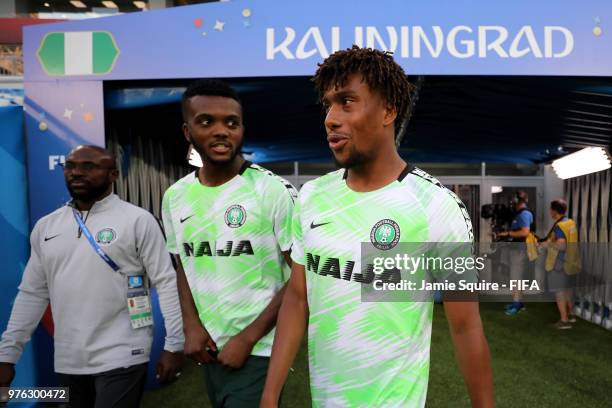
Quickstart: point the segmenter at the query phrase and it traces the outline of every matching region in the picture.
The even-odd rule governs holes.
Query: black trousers
[[[69,403],[64,407],[71,408],[138,408],[142,398],[146,377],[148,363],[121,368],[102,373],[90,375],[83,375],[57,374],[60,386],[69,388]]]

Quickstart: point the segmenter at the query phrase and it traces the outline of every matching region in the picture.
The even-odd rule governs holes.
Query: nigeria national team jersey
[[[471,222],[463,204],[453,193],[420,169],[408,166],[397,180],[373,192],[354,192],[346,185],[345,170],[336,171],[305,184],[301,190],[294,211],[292,259],[305,267],[309,311],[308,348],[313,406],[340,407],[424,407],[428,382],[430,342],[433,312],[433,302],[362,302],[361,288],[364,277],[360,257],[362,243],[374,243],[382,247],[390,242],[469,242],[473,240]]]
[[[211,187],[202,185],[195,171],[175,183],[164,195],[162,212],[168,250],[174,254],[179,254],[200,319],[220,349],[233,336],[237,334],[257,318],[285,282],[282,251],[288,251],[291,247],[291,219],[294,199],[297,193],[287,181],[259,166],[246,162],[242,167],[239,174],[221,186]],[[274,330],[257,342],[251,354],[261,356],[270,356],[274,334]]]

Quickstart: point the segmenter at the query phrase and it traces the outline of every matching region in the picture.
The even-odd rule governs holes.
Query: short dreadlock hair
[[[216,79],[200,79],[189,84],[189,85],[182,95],[181,102],[183,119],[186,119],[187,105],[187,101],[194,96],[219,96],[233,99],[238,102],[241,107],[243,107],[241,101],[236,91],[227,83]]]
[[[391,53],[369,48],[361,48],[354,44],[351,48],[335,52],[318,65],[318,68],[312,80],[321,100],[326,91],[333,87],[343,87],[351,74],[360,74],[371,91],[379,94],[389,106],[393,107],[397,113],[397,117],[395,121],[395,132],[397,133],[407,115],[414,87],[409,81],[403,69],[394,60]]]

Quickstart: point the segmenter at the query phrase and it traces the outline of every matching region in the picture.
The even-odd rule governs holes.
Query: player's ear
[[[186,140],[191,144],[192,144],[191,136],[189,130],[187,123],[184,122],[182,126],[183,133]]]
[[[392,126],[394,123],[397,117],[397,111],[394,106],[388,104],[385,108],[383,120],[383,126],[385,127]]]

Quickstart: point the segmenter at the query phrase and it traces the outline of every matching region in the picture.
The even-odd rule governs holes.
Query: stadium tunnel
[[[612,79],[603,77],[451,76],[411,76],[411,81],[416,84],[411,111],[404,127],[399,150],[404,159],[427,170],[455,192],[465,203],[473,223],[477,240],[489,241],[491,230],[488,220],[482,217],[481,208],[486,204],[505,206],[517,191],[524,190],[530,195],[530,206],[535,210],[539,235],[543,236],[552,224],[545,208],[551,200],[563,196],[569,199],[569,215],[583,226],[583,235],[590,243],[608,239],[611,217],[603,217],[610,205],[610,172],[571,179],[564,184],[553,174],[550,163],[555,159],[588,146],[609,148],[612,143]],[[160,216],[161,199],[167,187],[194,168],[187,163],[189,145],[183,136],[180,101],[182,93],[191,80],[108,81],[104,88],[107,145],[116,153],[121,163],[121,176],[115,189],[121,197]],[[243,151],[245,157],[278,173],[300,188],[306,181],[335,169],[325,137],[324,114],[309,76],[275,78],[225,78],[238,91],[243,104],[246,133]],[[602,321],[610,315],[605,305],[612,296],[610,292],[587,304],[587,309]],[[590,232],[592,224],[604,228],[604,233]],[[591,211],[602,215],[601,219],[592,219]]]
[[[576,77],[431,76],[409,77],[417,86],[399,149],[405,160],[429,169],[435,176],[482,176],[485,162],[485,176],[542,176],[542,168],[554,159],[588,146],[609,147],[612,143],[612,80],[608,78]],[[190,80],[168,80],[164,81],[123,81],[105,82],[105,108],[107,144],[116,151],[121,160],[123,176],[118,185],[118,191],[124,198],[144,207],[159,216],[160,196],[170,184],[189,170],[186,158],[189,147],[182,134],[180,103],[181,95]],[[325,138],[324,115],[309,77],[282,77],[278,78],[235,78],[226,80],[238,91],[243,103],[246,131],[243,152],[249,160],[271,168],[301,186],[305,176],[319,175],[334,169]],[[478,205],[473,205],[469,214],[478,223]]]

